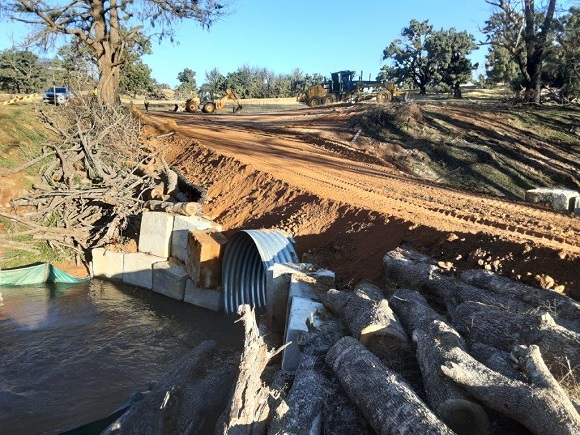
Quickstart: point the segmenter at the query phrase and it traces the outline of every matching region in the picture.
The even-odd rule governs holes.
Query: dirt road
[[[404,176],[392,166],[377,158],[360,152],[351,145],[354,134],[349,121],[349,107],[334,107],[249,115],[237,114],[209,115],[181,113],[156,113],[147,115],[148,122],[164,131],[172,128],[183,137],[173,137],[172,160],[192,181],[208,186],[210,199],[205,209],[230,230],[245,227],[273,226],[291,231],[296,235],[298,253],[306,253],[336,272],[344,286],[362,279],[377,280],[382,274],[381,259],[387,250],[402,245],[425,252],[453,268],[483,267],[532,283],[553,287],[563,285],[567,292],[579,295],[580,257],[580,218],[489,195],[466,192]]]

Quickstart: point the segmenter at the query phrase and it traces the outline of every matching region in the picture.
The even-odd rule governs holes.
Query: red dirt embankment
[[[467,192],[404,176],[391,165],[352,147],[344,126],[349,124],[348,108],[340,107],[249,115],[216,115],[167,113],[147,114],[146,121],[162,131],[175,130],[177,135],[157,140],[153,129],[147,134],[153,147],[167,146],[166,157],[191,181],[208,188],[208,201],[203,210],[223,225],[227,234],[242,228],[277,228],[289,231],[294,235],[299,255],[309,254],[302,259],[335,270],[339,287],[351,286],[362,280],[380,283],[384,280],[382,256],[399,245],[426,253],[451,269],[484,268],[536,285],[561,289],[576,297],[580,297],[580,218],[489,195]]]

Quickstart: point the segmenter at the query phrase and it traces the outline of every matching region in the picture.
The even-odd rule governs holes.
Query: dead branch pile
[[[32,235],[34,240],[46,240],[53,249],[73,249],[78,255],[90,248],[118,242],[138,224],[138,218],[144,208],[189,215],[199,213],[201,207],[196,203],[191,203],[188,195],[180,191],[178,175],[163,159],[163,150],[152,150],[144,146],[140,139],[141,126],[139,121],[127,108],[102,106],[92,100],[78,97],[63,107],[44,106],[38,109],[38,114],[48,129],[55,134],[57,139],[47,144],[41,159],[35,159],[32,163],[43,162],[39,172],[40,179],[26,195],[13,201],[13,212],[2,212],[3,216],[27,228],[10,237]]]

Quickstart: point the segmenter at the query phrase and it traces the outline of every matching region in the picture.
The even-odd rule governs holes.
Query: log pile
[[[51,107],[39,109],[39,115],[56,139],[47,144],[42,155],[17,168],[19,172],[32,165],[39,167],[39,180],[26,194],[12,201],[12,210],[1,212],[1,216],[14,222],[19,229],[11,235],[4,235],[6,245],[12,239],[28,236],[34,241],[45,240],[53,249],[72,251],[80,258],[87,249],[119,242],[122,238],[134,235],[139,223],[138,218],[145,209],[189,215],[199,214],[201,207],[197,201],[203,199],[204,191],[181,180],[178,173],[163,159],[164,148],[153,150],[146,147],[140,139],[141,126],[139,120],[122,107],[106,107],[78,98],[65,107]],[[18,244],[14,249],[22,249]]]
[[[229,390],[230,398],[213,431],[217,434],[451,434],[580,434],[580,416],[577,409],[578,385],[567,384],[558,361],[562,358],[569,363],[568,377],[578,376],[577,355],[578,303],[563,296],[543,290],[528,288],[482,271],[472,271],[459,278],[439,269],[430,259],[413,252],[395,250],[384,257],[385,270],[390,280],[402,287],[384,290],[369,284],[360,284],[353,290],[330,290],[321,297],[325,308],[316,309],[307,322],[308,332],[298,333],[297,343],[301,349],[301,360],[296,372],[282,372],[274,356],[280,350],[271,350],[264,340],[253,310],[243,305],[238,312],[245,327],[245,346]],[[151,433],[180,433],[184,426],[196,427],[191,420],[157,406],[145,420],[162,424],[163,431],[148,431],[152,427],[137,426]],[[405,357],[404,364],[416,370],[422,382],[413,382],[404,371],[400,361],[395,365],[397,352]],[[178,404],[182,396],[173,393],[176,387],[173,382],[162,382],[164,392],[170,391]],[[546,307],[558,307],[559,311],[546,312]],[[129,427],[121,420],[116,427]]]

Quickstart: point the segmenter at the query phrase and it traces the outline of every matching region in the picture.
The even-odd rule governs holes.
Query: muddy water
[[[153,292],[94,279],[88,283],[72,286],[2,288],[0,306],[0,434],[21,434],[58,433],[105,416],[129,398],[132,393],[147,389],[150,382],[159,378],[166,367],[203,340],[214,339],[223,347],[240,348],[243,337],[240,324],[233,324],[233,318],[179,302]]]

